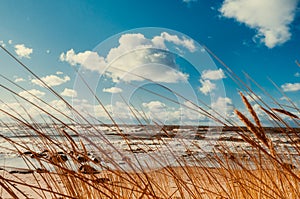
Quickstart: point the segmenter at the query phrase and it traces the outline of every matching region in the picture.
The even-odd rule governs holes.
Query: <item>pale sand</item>
[[[9,187],[14,186],[23,192],[21,193],[13,189],[18,198],[59,198],[58,194],[56,196],[47,191],[41,191],[39,187],[40,187],[46,190],[50,190],[48,186],[52,186],[52,191],[62,193],[67,193],[64,184],[61,179],[57,174],[53,174],[49,175],[44,173],[18,174],[10,174],[3,171],[2,176],[7,180],[13,180]],[[176,198],[175,196],[179,194],[173,194],[177,189],[176,183],[181,183],[184,181],[191,184],[191,179],[186,175],[182,168],[177,167],[173,168],[174,167],[163,169],[150,171],[146,172],[148,177],[150,178],[153,183],[153,187],[157,193],[162,192],[157,189],[163,189],[166,195],[175,195],[171,198]],[[145,179],[145,175],[136,175],[136,173],[125,174],[125,173],[117,171],[109,172],[105,171],[98,174],[92,175],[85,174],[84,176],[93,180],[98,179],[97,183],[101,183],[104,185],[119,187],[121,186],[130,189],[135,186],[127,182],[133,180],[141,181],[141,179]],[[188,171],[190,175],[196,175],[192,178],[201,177],[204,181],[204,172],[203,168],[195,167],[185,167],[186,171]],[[2,199],[9,198],[13,198],[2,186],[0,189],[0,195]],[[48,185],[43,178],[49,178],[50,175],[53,179],[48,181],[56,182]],[[176,180],[177,182],[174,181],[174,174],[177,174],[179,179]],[[212,169],[208,169],[213,173],[218,170]],[[22,183],[17,183],[13,181],[21,182]],[[133,178],[129,179],[129,175]],[[170,170],[171,168],[171,172],[166,170]],[[69,175],[65,175],[66,178]]]
[[[251,175],[244,171],[237,170],[229,174],[225,169],[218,169],[195,167],[171,167],[158,170],[155,170],[146,172],[148,180],[150,179],[151,183],[151,188],[160,198],[171,198],[178,199],[183,195],[187,197],[192,195],[197,196],[201,195],[201,198],[223,198],[219,195],[227,196],[225,192],[230,193],[240,189],[244,189],[245,185],[241,186],[239,185],[240,181],[245,183],[245,180],[251,180]],[[66,198],[58,195],[54,195],[49,192],[50,188],[48,187],[52,187],[52,191],[67,194],[66,186],[70,185],[69,189],[81,194],[81,197],[76,198],[87,198],[87,195],[83,191],[87,189],[92,190],[68,175],[61,175],[61,178],[56,174],[35,173],[33,174],[10,174],[3,171],[0,175],[7,180],[12,180],[12,183],[8,186],[11,188],[14,186],[22,192],[23,194],[14,190],[18,198]],[[79,174],[87,178],[88,182],[100,187],[111,187],[109,188],[124,195],[117,198],[138,198],[137,196],[133,197],[131,190],[135,189],[137,186],[127,182],[132,181],[142,186],[142,181],[146,182],[146,175],[138,175],[135,173],[126,174],[122,172],[115,171],[111,172],[105,171],[94,175],[83,174]],[[280,175],[286,176],[289,174],[279,174],[276,171],[269,170],[265,171],[251,171],[255,175]],[[2,186],[0,189],[0,195],[2,199],[13,198]],[[113,194],[105,189],[104,193],[108,195]],[[43,177],[47,178],[49,183],[48,186]],[[21,182],[27,185],[27,186],[14,182],[13,181]],[[249,187],[255,188],[255,185],[250,183]],[[70,183],[65,183],[71,179],[75,180]],[[41,191],[40,187],[49,191]],[[182,190],[177,188],[182,186]],[[120,187],[123,187],[122,192]],[[5,182],[3,179],[1,183]],[[76,186],[73,182],[77,183]],[[29,184],[32,188],[28,187]],[[110,197],[102,197],[106,198]]]
[[[37,198],[35,199],[42,198],[56,198],[51,195],[49,191],[41,191],[40,187],[46,190],[49,190],[49,187],[43,179],[43,174],[15,174],[1,173],[2,177],[6,179],[4,180],[2,179],[1,183],[3,183],[13,190],[14,193],[16,194],[17,198]],[[4,186],[0,187],[0,195],[2,199],[14,198],[3,187]],[[52,175],[56,180],[57,184],[60,185],[60,189],[63,190],[63,184],[62,184],[60,179],[54,175]],[[7,181],[10,181],[9,185],[8,185]],[[17,189],[19,190],[21,191],[17,191]]]

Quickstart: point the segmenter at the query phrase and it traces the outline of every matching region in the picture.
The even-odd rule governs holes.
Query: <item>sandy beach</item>
[[[2,171],[2,178],[6,179],[1,181],[8,189],[13,191],[17,198],[129,198],[188,198],[241,198],[245,197],[245,191],[253,192],[253,198],[257,198],[256,194],[257,189],[264,189],[264,193],[275,198],[281,198],[274,191],[272,194],[272,188],[276,188],[276,183],[268,181],[268,176],[277,176],[277,179],[286,179],[280,183],[294,183],[292,176],[287,172],[278,173],[278,171],[272,170],[256,170],[251,172],[244,170],[229,171],[224,169],[218,169],[195,167],[168,167],[157,170],[153,170],[142,173],[137,172],[105,171],[95,174],[66,173],[64,174],[35,173],[21,174],[10,174]],[[15,198],[2,186],[0,193],[2,199]],[[264,179],[264,183],[258,181],[258,179]],[[293,196],[286,192],[286,196]],[[299,174],[299,171],[292,172]]]
[[[204,198],[209,196],[211,192],[217,192],[219,188],[215,187],[207,174],[215,175],[220,183],[226,181],[221,176],[225,173],[221,169],[217,169],[194,167],[170,167],[157,170],[148,171],[145,173],[128,173],[117,171],[104,171],[98,174],[91,175],[87,174],[78,176],[84,177],[90,184],[91,190],[93,186],[98,188],[101,187],[104,193],[103,198],[109,198],[110,194],[109,189],[113,190],[123,195],[119,198],[134,198],[130,190],[136,190],[136,198],[141,194],[139,189],[144,186],[143,183],[147,182],[147,177],[151,182],[151,186],[154,192],[150,193],[150,198],[180,198],[181,194],[184,194],[187,198],[192,195],[196,196],[200,194]],[[66,186],[73,186],[73,189],[78,189],[83,188],[78,186],[78,182],[74,184],[70,183],[75,181],[74,177],[69,174],[64,175],[40,173],[12,174],[2,172],[3,178],[5,178],[7,182],[11,181],[9,188],[12,189],[18,198],[56,198],[67,197],[67,191]],[[3,199],[14,198],[2,187],[0,192]],[[83,194],[80,198],[89,198],[89,196]],[[178,190],[178,186],[182,187],[182,190]],[[82,186],[88,186],[81,183]],[[72,188],[68,187],[70,192]],[[67,182],[67,178],[71,181]],[[78,199],[78,195],[74,197]],[[80,192],[75,193],[80,195]]]

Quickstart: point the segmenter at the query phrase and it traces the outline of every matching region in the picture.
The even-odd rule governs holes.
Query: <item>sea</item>
[[[36,124],[28,125],[6,124],[0,126],[0,169],[11,171],[21,169],[36,169],[42,167],[46,167],[51,170],[52,166],[42,161],[37,161],[35,155],[39,154],[46,160],[48,151],[55,151],[68,157],[67,164],[75,170],[78,169],[78,165],[69,156],[76,151],[81,151],[89,156],[93,167],[100,170],[106,168],[124,170],[138,170],[155,169],[163,167],[184,165],[212,167],[220,167],[219,163],[215,161],[216,157],[229,157],[236,156],[247,161],[249,154],[256,152],[255,148],[243,140],[239,133],[245,130],[245,134],[254,137],[244,128],[233,127],[183,126],[133,125],[104,125],[70,124],[66,125],[58,124]],[[300,159],[296,144],[300,143],[300,139],[296,136],[288,133],[285,129],[271,128],[266,128],[267,136],[272,140],[275,149],[277,153],[287,157],[292,161],[292,164],[297,165]],[[89,164],[85,162],[81,164]]]

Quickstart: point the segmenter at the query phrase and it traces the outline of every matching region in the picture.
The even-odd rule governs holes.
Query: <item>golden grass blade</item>
[[[242,122],[246,125],[247,129],[251,132],[261,141],[262,141],[263,144],[269,148],[270,147],[269,142],[266,136],[261,132],[259,128],[258,128],[245,116],[240,112],[238,110],[234,110],[235,113]]]
[[[298,116],[288,111],[283,109],[273,108],[271,110],[281,113],[295,119],[300,119]]]
[[[251,105],[245,96],[240,92],[239,91],[240,97],[241,95],[242,100],[246,107],[248,111],[254,120],[259,129],[262,130],[262,126],[260,121],[256,113]]]

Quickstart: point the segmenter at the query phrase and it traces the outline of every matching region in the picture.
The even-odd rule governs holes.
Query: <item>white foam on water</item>
[[[241,138],[234,132],[227,132],[215,131],[201,132],[201,138],[192,137],[195,133],[192,129],[184,128],[175,130],[179,135],[172,138],[162,137],[157,138],[153,135],[160,133],[160,129],[157,130],[151,127],[145,129],[139,126],[130,126],[122,127],[123,138],[116,128],[104,126],[96,126],[87,128],[79,125],[73,127],[84,136],[82,138],[74,135],[73,139],[79,147],[82,140],[87,150],[97,157],[101,158],[101,163],[114,169],[125,169],[123,170],[157,168],[168,166],[178,166],[182,160],[186,164],[194,164],[198,161],[204,161],[213,151],[217,151],[219,146],[226,146],[231,150],[235,152],[237,148],[241,150],[251,150],[252,148],[249,144],[238,140],[233,141],[226,138]],[[0,167],[6,166],[13,167],[26,167],[26,165],[20,157],[20,153],[24,153],[29,149],[38,153],[50,146],[43,146],[41,137],[31,136],[34,132],[27,132],[16,126],[11,126],[8,128],[4,127],[0,127],[1,133],[11,137],[11,141],[15,142],[15,144],[9,142],[3,138],[0,138]],[[287,147],[293,155],[298,153],[293,146],[288,143],[288,139],[284,136],[280,135],[272,135],[271,139],[277,143],[275,148],[285,153]],[[53,128],[46,128],[45,132],[50,134],[59,142],[65,143],[66,138],[60,135],[55,136],[54,132],[57,131]],[[21,134],[8,132],[13,130]],[[58,146],[54,147],[59,151]],[[16,135],[22,135],[18,138]],[[25,145],[26,148],[20,147]],[[84,139],[88,138],[90,141]]]

